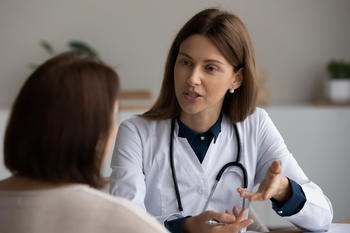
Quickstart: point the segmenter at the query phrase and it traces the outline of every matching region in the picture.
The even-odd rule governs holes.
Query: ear
[[[240,87],[242,85],[243,79],[243,68],[239,69],[235,74],[234,72],[233,77],[232,88],[236,89]]]

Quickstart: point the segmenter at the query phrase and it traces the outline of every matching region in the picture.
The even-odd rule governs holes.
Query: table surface
[[[300,229],[296,227],[291,227],[293,228],[289,228],[278,230],[272,231],[269,233],[295,233],[300,232],[298,233],[304,232],[306,231],[300,230]],[[346,223],[350,224],[350,219],[346,219],[348,220],[339,220],[333,222],[335,223]]]

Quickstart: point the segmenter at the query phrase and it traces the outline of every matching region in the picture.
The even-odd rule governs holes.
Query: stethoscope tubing
[[[173,154],[173,142],[175,122],[175,118],[173,119],[172,120],[171,124],[170,145],[169,149],[170,151],[170,159],[172,174],[172,176],[175,188],[175,192],[178,204],[179,211],[182,212],[183,210],[181,198],[178,186],[176,174],[174,163]]]

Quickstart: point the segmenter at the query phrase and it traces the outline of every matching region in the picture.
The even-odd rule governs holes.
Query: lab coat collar
[[[200,134],[193,130],[188,127],[183,123],[181,121],[179,118],[177,118],[177,122],[179,126],[178,135],[180,137],[182,137],[187,138],[187,139],[190,143],[194,141],[194,140],[199,134],[202,135],[207,135],[211,134],[212,135],[214,139],[214,143],[215,143],[217,138],[219,135],[221,131],[222,114],[220,114],[218,119],[210,129],[206,132]]]

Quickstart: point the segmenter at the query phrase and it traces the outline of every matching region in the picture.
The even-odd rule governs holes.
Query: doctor
[[[144,208],[161,222],[172,232],[237,232],[246,228],[253,221],[246,218],[249,202],[270,200],[276,213],[287,220],[307,230],[326,230],[331,222],[333,215],[331,203],[316,184],[309,180],[287,148],[281,136],[266,112],[255,105],[256,95],[256,72],[254,51],[246,28],[239,18],[233,14],[214,9],[208,9],[200,12],[187,22],[177,35],[170,49],[166,64],[164,77],[159,97],[154,106],[148,111],[140,116],[125,121],[120,125],[112,160],[111,191],[113,195],[125,197]],[[256,184],[260,184],[256,192],[251,191]],[[227,210],[233,207],[232,212]]]

